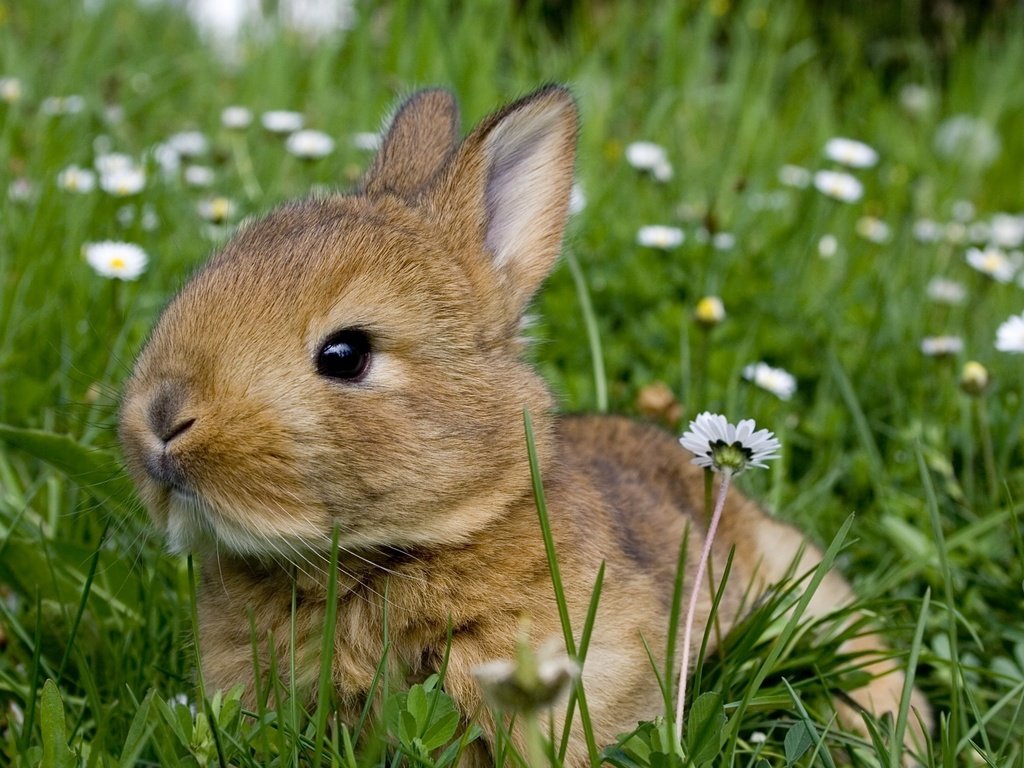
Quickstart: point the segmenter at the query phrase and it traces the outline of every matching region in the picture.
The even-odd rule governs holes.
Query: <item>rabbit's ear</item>
[[[390,193],[405,197],[413,196],[429,182],[444,164],[453,150],[458,138],[459,128],[458,104],[450,91],[440,89],[422,90],[405,100],[394,114],[379,151],[364,177],[361,187],[363,192],[370,195]]]
[[[574,100],[565,87],[547,86],[512,104],[486,119],[465,140],[434,192],[436,205],[450,226],[475,238],[477,251],[481,245],[490,256],[514,312],[520,313],[551,269],[559,253],[567,216],[573,177],[578,114]]]

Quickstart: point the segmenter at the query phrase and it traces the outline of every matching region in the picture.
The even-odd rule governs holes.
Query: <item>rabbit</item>
[[[598,569],[605,562],[603,589],[582,676],[596,740],[603,745],[663,711],[665,703],[644,644],[663,659],[679,544],[688,530],[686,585],[692,582],[705,527],[702,471],[670,433],[623,417],[557,415],[552,393],[524,358],[523,313],[559,256],[574,173],[578,112],[569,90],[550,84],[488,116],[460,142],[458,106],[450,91],[430,88],[410,96],[395,113],[380,149],[356,191],[290,202],[242,228],[182,289],[160,316],[124,390],[119,427],[126,465],[172,552],[196,551],[202,562],[199,603],[202,673],[208,689],[242,686],[251,705],[273,659],[296,658],[294,681],[282,662],[276,673],[313,699],[321,665],[328,664],[341,716],[356,718],[368,699],[382,655],[386,620],[392,669],[405,685],[438,670],[447,655],[444,685],[465,719],[480,723],[484,736],[464,755],[468,765],[492,765],[496,727],[472,673],[477,664],[514,656],[522,625],[536,645],[562,633],[533,494],[523,414],[533,419],[537,457],[573,628],[582,627]],[[744,600],[819,562],[822,554],[797,531],[736,492],[729,498],[712,560],[717,575],[734,548],[734,563],[716,616],[724,633],[743,615]],[[850,649],[873,652],[872,681],[848,693],[838,712],[845,727],[858,729],[860,707],[877,715],[897,709],[905,678],[874,634],[851,641]],[[338,535],[337,626],[332,656],[320,658],[333,531]],[[843,578],[830,572],[811,602],[808,614],[823,616],[854,598]],[[915,689],[908,737],[920,748],[932,723],[928,704]],[[587,745],[577,724],[573,724],[565,764],[588,765]],[[698,642],[710,611],[710,593],[698,608]],[[291,648],[293,590],[295,649]]]

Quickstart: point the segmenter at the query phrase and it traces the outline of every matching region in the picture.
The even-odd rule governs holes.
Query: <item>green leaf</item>
[[[138,707],[130,725],[120,760],[120,768],[131,768],[136,765],[139,757],[154,728],[149,722],[149,715],[154,697],[155,691],[151,689]]]
[[[726,721],[722,696],[716,692],[706,692],[698,697],[692,704],[687,721],[686,738],[688,762],[693,765],[702,765],[717,756],[721,750],[722,738],[722,730]]]
[[[793,764],[815,743],[815,739],[804,722],[800,721],[793,724],[788,730],[784,740],[784,748],[787,764]]]
[[[414,735],[417,735],[425,729],[429,712],[429,704],[424,687],[418,684],[411,687],[408,693],[405,705],[408,712],[414,719],[416,726]]]
[[[436,712],[430,723],[423,733],[422,738],[424,744],[429,751],[445,745],[454,737],[460,721],[459,713],[453,710],[440,714]]]
[[[52,679],[46,679],[41,696],[40,719],[42,734],[42,768],[71,768],[77,764],[74,753],[68,748],[64,707],[58,688]]]
[[[0,440],[54,467],[113,510],[126,515],[132,514],[133,486],[113,453],[80,444],[69,436],[40,430],[26,429],[0,424]]]

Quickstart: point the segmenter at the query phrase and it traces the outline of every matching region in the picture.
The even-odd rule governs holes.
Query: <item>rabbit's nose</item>
[[[196,419],[183,413],[187,393],[182,385],[172,382],[163,382],[149,403],[147,414],[148,424],[153,433],[165,446],[192,427]]]

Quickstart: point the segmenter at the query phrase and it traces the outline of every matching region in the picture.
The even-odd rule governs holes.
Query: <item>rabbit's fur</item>
[[[594,632],[582,675],[597,739],[602,745],[662,711],[663,700],[643,644],[663,655],[678,548],[687,527],[691,584],[704,529],[703,475],[671,436],[653,427],[614,417],[559,417],[543,380],[522,360],[521,315],[559,255],[573,175],[578,112],[567,90],[550,85],[488,117],[460,144],[456,103],[446,90],[423,91],[404,102],[358,192],[293,202],[248,225],[190,281],[164,312],[138,361],[123,400],[121,434],[127,462],[156,523],[165,530],[172,550],[205,552],[200,604],[203,671],[209,688],[246,684],[254,696],[253,629],[265,675],[272,649],[281,675],[288,666],[293,583],[297,593],[295,685],[309,692],[318,676],[332,529],[340,534],[339,606],[331,676],[345,715],[356,715],[365,702],[384,647],[385,601],[393,669],[414,681],[438,669],[452,637],[445,686],[465,716],[482,722],[487,736],[471,756],[486,764],[494,727],[470,670],[484,661],[512,657],[523,616],[537,645],[561,632],[533,495],[523,427],[523,410],[530,412],[551,522],[573,625],[580,630],[600,563],[607,567]],[[808,570],[821,555],[795,529],[771,519],[735,491],[726,507],[712,570],[721,575],[731,547],[736,557],[717,617],[724,632],[735,622],[745,594],[749,599],[790,572]],[[852,650],[876,650],[873,683],[848,693],[853,702],[877,714],[897,709],[904,678],[876,636],[851,642]],[[330,334],[353,327],[366,333],[371,345],[368,368],[360,377],[343,381],[317,372],[317,356]],[[830,573],[811,603],[810,613],[821,616],[852,599],[842,578]],[[929,724],[928,706],[915,691],[911,731],[919,736]],[[577,728],[569,745],[568,765],[586,764],[586,747]],[[708,616],[713,585],[698,612],[698,640]],[[847,704],[840,713],[855,728],[859,717]]]

